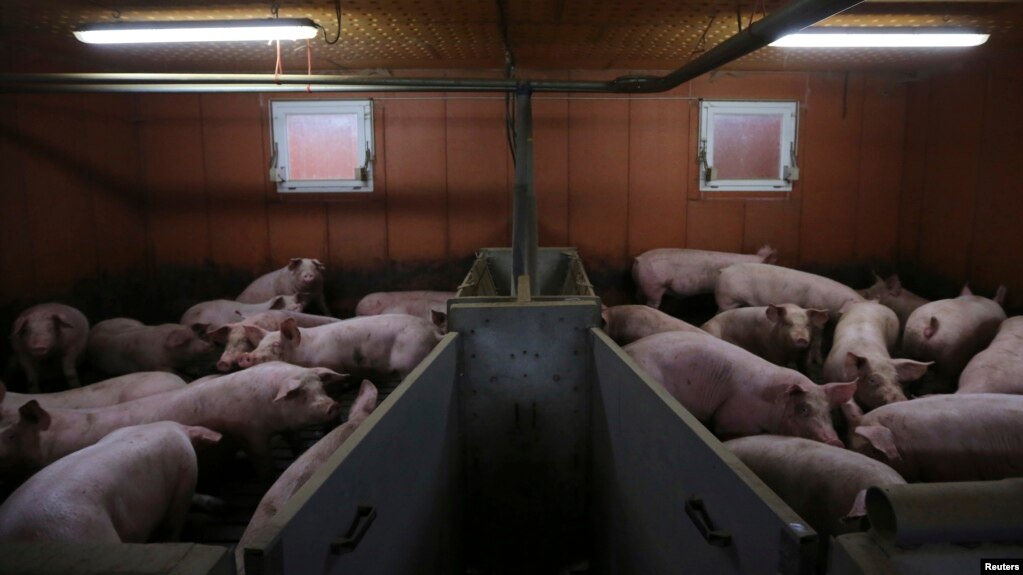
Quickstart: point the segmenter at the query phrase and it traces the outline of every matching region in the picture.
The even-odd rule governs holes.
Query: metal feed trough
[[[639,372],[628,356],[600,330],[600,306],[574,248],[545,248],[537,252],[539,294],[532,294],[528,280],[519,281],[513,298],[508,249],[483,249],[449,307],[449,334],[287,504],[243,552],[248,574],[684,573],[715,574],[814,573],[820,544],[817,534],[656,383]],[[910,485],[870,494],[870,513],[878,528],[871,532],[844,535],[831,543],[829,571],[838,574],[956,572],[984,557],[1021,557],[1019,516],[1010,509],[1000,522],[961,513],[952,520],[966,539],[935,539],[934,531],[948,530],[948,520],[936,529],[919,510],[934,505],[932,490],[946,486]],[[0,544],[0,573],[234,573],[234,561],[227,548],[186,544],[98,546]],[[1004,483],[997,492],[970,496],[1000,500],[1022,488],[1020,482]]]

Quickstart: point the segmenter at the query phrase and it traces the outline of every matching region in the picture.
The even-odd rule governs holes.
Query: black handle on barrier
[[[359,505],[354,519],[345,536],[338,538],[330,544],[330,552],[334,555],[339,555],[348,553],[354,551],[361,541],[377,516],[377,513],[374,507],[369,505]]]
[[[732,537],[730,533],[725,530],[715,529],[713,524],[706,510],[704,503],[701,498],[693,497],[686,500],[685,507],[685,511],[700,533],[709,544],[721,547],[726,547],[730,545]]]

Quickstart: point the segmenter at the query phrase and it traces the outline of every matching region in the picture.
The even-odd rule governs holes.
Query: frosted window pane
[[[361,166],[358,145],[358,124],[359,116],[355,114],[313,114],[309,115],[289,114],[287,118],[287,134],[290,166],[289,171],[289,179],[298,180],[347,180],[356,179],[355,169]]]
[[[713,165],[717,169],[717,179],[776,179],[780,177],[780,149],[779,144],[783,124],[781,115],[752,114],[715,114],[714,121]]]

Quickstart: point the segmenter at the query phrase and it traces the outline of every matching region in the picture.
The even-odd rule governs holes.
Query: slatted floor
[[[193,509],[189,514],[181,540],[198,543],[233,547],[239,540],[263,496],[276,480],[300,454],[295,454],[281,437],[275,437],[271,443],[274,460],[274,474],[272,478],[260,478],[249,460],[242,455],[227,463],[214,474],[201,475],[197,492],[216,497],[224,502],[224,508],[209,513]],[[335,426],[317,426],[301,430],[295,435],[302,452],[309,448]],[[373,380],[378,390],[378,408],[401,382],[400,377]],[[342,413],[346,416],[357,395],[359,386],[355,384],[335,398],[342,406]]]

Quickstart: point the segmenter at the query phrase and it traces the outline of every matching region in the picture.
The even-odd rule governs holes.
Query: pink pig
[[[447,300],[455,297],[456,292],[436,291],[396,291],[394,292],[375,292],[364,297],[358,302],[355,312],[356,316],[364,316],[388,314],[406,314],[420,317],[434,323],[444,333],[446,329]]]
[[[77,366],[82,360],[89,333],[89,321],[78,309],[58,303],[45,303],[26,309],[16,319],[11,330],[11,343],[29,383],[29,391],[37,394],[40,390],[40,370],[52,366],[59,366],[70,387],[80,387]]]
[[[877,299],[883,305],[890,308],[896,313],[901,326],[905,326],[908,319],[912,312],[923,305],[928,304],[929,300],[919,296],[902,287],[898,274],[883,279],[875,274],[875,283],[866,289],[856,291],[867,299]]]
[[[658,310],[645,305],[622,305],[605,308],[602,312],[602,317],[605,323],[604,329],[613,340],[620,345],[626,345],[649,335],[670,331],[684,331],[694,333],[704,333],[701,329]]]
[[[727,310],[745,306],[777,305],[791,303],[804,308],[827,309],[831,319],[837,319],[840,310],[847,301],[865,301],[860,295],[851,288],[825,277],[792,269],[766,264],[736,264],[722,270],[715,291],[715,297],[720,310]]]
[[[16,475],[34,471],[60,458],[93,444],[114,429],[164,420],[207,427],[225,435],[250,455],[261,471],[268,471],[272,464],[269,451],[269,441],[272,435],[310,425],[329,422],[339,415],[339,405],[326,394],[324,386],[342,381],[347,377],[322,368],[310,369],[273,361],[252,369],[207,380],[182,389],[159,394],[108,407],[84,410],[68,409],[43,410],[36,401],[30,401],[18,409],[19,418],[0,429],[0,473]]]
[[[276,310],[254,315],[236,323],[229,323],[207,332],[208,337],[214,342],[226,346],[216,365],[218,371],[227,372],[236,367],[238,360],[242,355],[255,349],[268,331],[279,331],[282,323],[289,318],[294,320],[299,327],[314,327],[343,321],[332,317]]]
[[[994,300],[972,294],[968,287],[964,287],[960,296],[956,298],[935,301],[922,306],[912,313],[906,324],[903,336],[903,348],[907,355],[919,360],[935,362],[935,371],[943,378],[953,383],[973,356],[985,348],[993,339],[1006,316],[1001,306],[1005,296],[1005,286],[1000,286]]]
[[[893,359],[890,355],[899,334],[899,322],[895,312],[875,301],[852,303],[846,306],[835,330],[832,349],[824,363],[823,378],[830,380],[857,380],[856,400],[866,408],[871,409],[890,403],[907,400],[902,387],[903,382],[914,381],[924,376],[931,362],[922,362],[906,359]]]
[[[658,309],[665,292],[682,297],[713,292],[720,270],[732,264],[750,262],[774,264],[777,259],[777,250],[765,245],[755,254],[741,254],[690,249],[676,249],[666,248],[650,250],[636,257],[631,271],[637,288],[637,301]]]
[[[267,361],[278,360],[305,366],[323,366],[345,373],[371,373],[384,375],[396,372],[403,378],[420,363],[439,341],[439,337],[433,325],[424,319],[404,314],[358,317],[314,328],[299,328],[292,319],[281,324],[281,331],[266,334],[255,350],[239,357],[238,363],[243,368]]]
[[[973,357],[960,376],[957,393],[1005,393],[1023,395],[1023,316],[1016,316],[1003,321],[995,338],[985,350]]]
[[[142,371],[168,371],[198,375],[208,370],[215,360],[215,348],[205,337],[205,329],[200,332],[180,324],[145,325],[136,320],[127,318],[116,318],[97,323],[90,333],[87,349],[87,355],[92,366],[107,374],[116,375]]]
[[[23,394],[8,392],[0,406],[5,412],[15,411],[29,401],[36,400],[42,408],[80,409],[109,406],[168,391],[184,388],[187,384],[183,379],[171,373],[163,372],[136,372],[87,385],[77,389],[45,394]]]
[[[22,484],[0,507],[0,540],[25,542],[98,543],[142,543],[178,539],[190,505],[199,472],[193,445],[218,442],[221,435],[206,428],[184,426],[169,420],[115,430],[96,443],[53,463]]]
[[[292,258],[287,266],[266,274],[256,279],[237,297],[237,301],[247,303],[257,303],[264,302],[278,295],[299,295],[303,301],[316,303],[324,314],[330,314],[324,298],[324,282],[323,273],[326,269],[323,263],[316,259],[300,258]]]
[[[777,365],[785,366],[790,362],[804,359],[815,339],[819,339],[821,331],[829,317],[827,310],[805,309],[793,304],[761,306],[723,311],[701,326],[704,331],[753,353]]]
[[[866,489],[870,487],[902,484],[907,483],[897,472],[884,464],[846,449],[801,438],[770,435],[758,435],[725,441],[724,445],[816,530],[824,535],[837,535],[848,530],[843,521],[866,516],[865,498]]]
[[[819,386],[797,371],[777,366],[738,347],[718,339],[685,332],[668,332],[649,336],[625,347],[625,351],[654,379],[660,382],[666,390],[698,419],[707,423],[714,433],[726,438],[767,433],[803,437],[834,445],[842,445],[831,422],[830,411],[850,399],[855,391],[855,383],[830,383]]]
[[[864,415],[861,424],[853,430],[850,448],[889,465],[910,482],[979,481],[1023,476],[1023,397],[1009,394],[955,394],[930,396],[883,406]]]
[[[266,302],[249,304],[231,300],[217,300],[202,302],[191,307],[182,316],[180,323],[187,326],[201,325],[204,329],[237,322],[256,314],[272,310],[282,310],[300,312],[305,308],[305,302],[299,300],[299,296],[294,295],[274,296]]]
[[[253,535],[261,530],[324,463],[355,431],[375,409],[377,402],[377,390],[369,380],[364,380],[357,397],[349,412],[347,421],[333,430],[322,438],[291,464],[264,495],[236,547],[236,564],[239,575],[244,574],[244,549]]]

